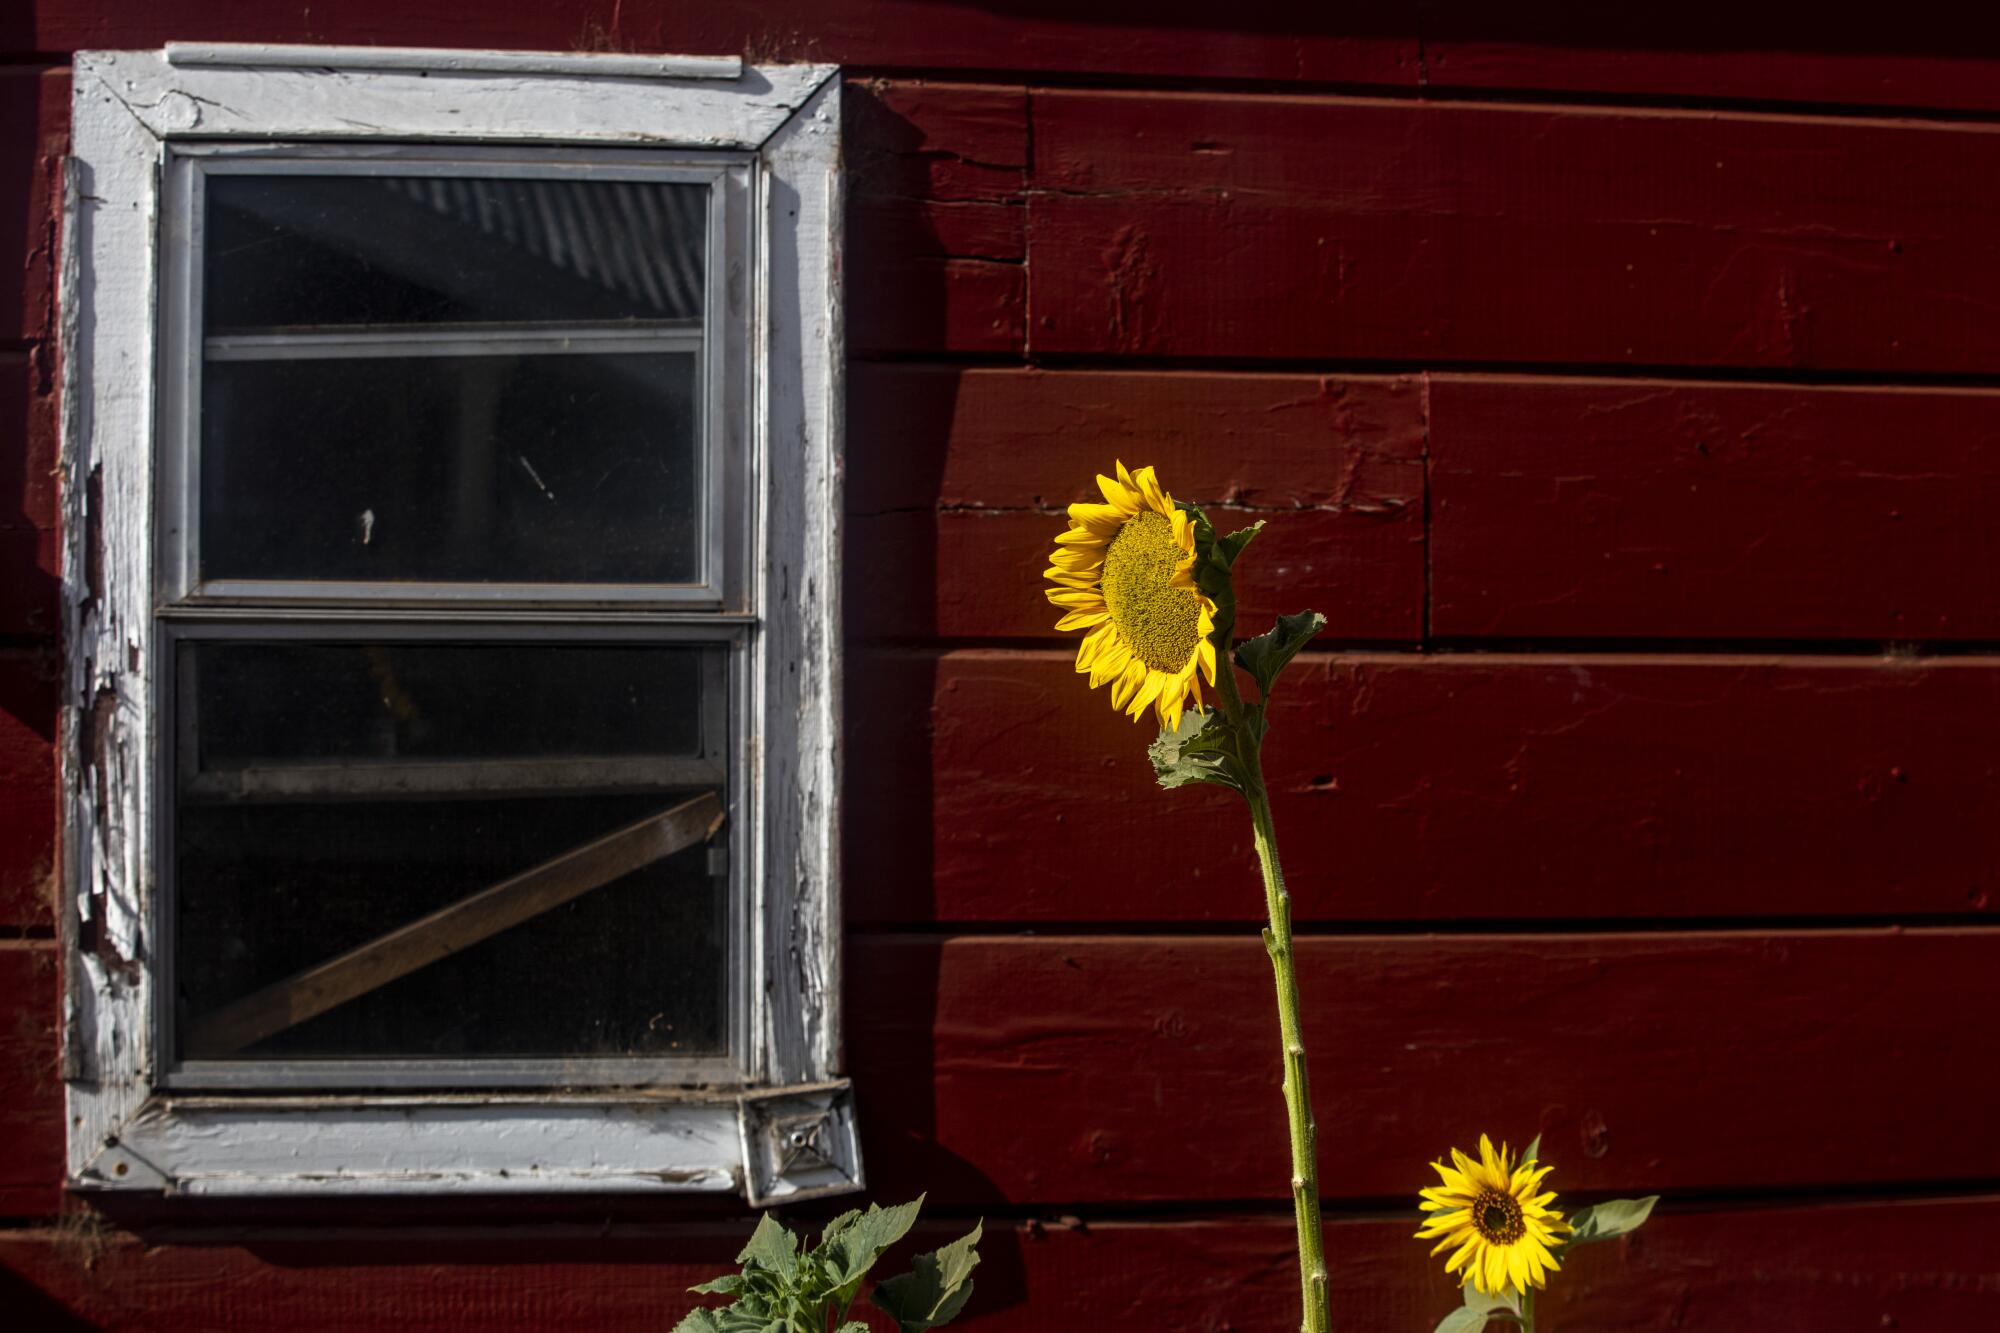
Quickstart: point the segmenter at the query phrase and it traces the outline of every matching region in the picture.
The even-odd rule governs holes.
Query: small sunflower
[[[1195,539],[1192,523],[1159,484],[1151,466],[1130,472],[1118,461],[1115,479],[1100,474],[1096,479],[1106,503],[1069,505],[1070,528],[1059,536],[1046,577],[1055,585],[1046,591],[1050,601],[1065,611],[1056,628],[1088,631],[1078,651],[1076,670],[1088,674],[1091,688],[1110,683],[1112,705],[1136,720],[1151,706],[1164,727],[1178,728],[1185,708],[1202,708],[1201,678],[1214,686],[1217,656],[1210,640],[1215,604],[1198,591],[1192,579]]]
[[[1553,1192],[1535,1195],[1535,1188],[1551,1168],[1528,1161],[1513,1166],[1505,1143],[1496,1154],[1489,1137],[1481,1135],[1479,1162],[1454,1149],[1455,1168],[1433,1163],[1444,1184],[1421,1190],[1422,1210],[1432,1215],[1416,1235],[1420,1239],[1440,1238],[1432,1254],[1458,1246],[1445,1266],[1448,1273],[1465,1270],[1462,1282],[1469,1281],[1482,1293],[1495,1296],[1544,1286],[1545,1272],[1560,1268],[1549,1247],[1571,1229],[1549,1205],[1556,1197]]]

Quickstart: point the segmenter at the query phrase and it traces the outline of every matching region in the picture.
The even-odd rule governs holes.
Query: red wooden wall
[[[0,344],[0,1307],[36,1328],[666,1328],[743,1231],[733,1210],[616,1203],[93,1210],[61,1195],[53,928],[55,619],[52,187],[64,145],[69,52],[203,39],[664,50],[839,61],[850,70],[849,717],[848,931],[849,1041],[877,1197],[928,1191],[939,1226],[984,1214],[989,1238],[973,1328],[1279,1330],[1296,1317],[1276,1053],[1246,823],[1224,798],[1153,791],[1136,729],[1080,687],[1035,584],[1062,510],[1112,458],[1157,463],[1177,494],[1272,521],[1245,583],[1251,621],[1307,604],[1329,613],[1331,636],[1288,679],[1270,757],[1297,900],[1338,1315],[1345,1329],[1426,1329],[1455,1299],[1408,1232],[1427,1159],[1484,1131],[1544,1138],[1560,1189],[1669,1196],[1636,1241],[1579,1255],[1549,1302],[1561,1329],[1955,1329],[2000,1326],[2000,926],[2000,60],[2000,24],[1771,6],[1420,6],[1277,20],[1278,7],[900,2],[553,0],[280,7],[262,0],[18,0],[0,19],[0,249]]]

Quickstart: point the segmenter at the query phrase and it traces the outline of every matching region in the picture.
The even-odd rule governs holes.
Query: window
[[[73,1185],[203,1193],[740,1189],[758,1204],[859,1187],[850,1089],[839,1076],[834,818],[838,77],[825,67],[744,68],[736,60],[173,45],[163,52],[79,54],[65,301],[70,644],[68,1056]]]

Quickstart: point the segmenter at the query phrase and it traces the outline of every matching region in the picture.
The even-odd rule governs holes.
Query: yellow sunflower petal
[[[1440,1175],[1445,1188],[1469,1198],[1477,1191],[1462,1172],[1446,1166],[1441,1162],[1432,1162],[1431,1167]],[[1204,645],[1208,650],[1207,657],[1209,661],[1213,662],[1213,645],[1204,641]]]
[[[1098,567],[1102,565],[1105,557],[1104,546],[1089,546],[1067,545],[1058,543],[1048,556],[1050,562],[1072,568]]]
[[[1063,586],[1044,590],[1049,601],[1055,605],[1080,610],[1095,610],[1106,609],[1103,597],[1095,590],[1079,587]]]
[[[1095,480],[1107,504],[1127,516],[1137,513],[1142,504],[1142,497],[1134,490],[1129,488],[1117,479],[1098,474]]]
[[[1131,698],[1144,683],[1149,672],[1143,663],[1134,658],[1127,663],[1112,685],[1111,701],[1114,708],[1123,711]]]
[[[1068,506],[1067,513],[1072,523],[1093,534],[1107,539],[1116,533],[1130,514],[1116,505],[1077,502]]]
[[[1060,534],[1054,539],[1056,544],[1087,549],[1100,548],[1108,543],[1109,538],[1086,527],[1071,527]]]
[[[1133,696],[1125,710],[1127,716],[1137,720],[1143,713],[1159,696],[1165,687],[1168,678],[1162,673],[1149,669],[1140,688]]]
[[[1088,612],[1080,611],[1070,611],[1057,622],[1056,629],[1060,631],[1079,629],[1100,625],[1109,620],[1109,611]],[[1091,640],[1085,639],[1086,644]]]
[[[1151,465],[1140,469],[1134,475],[1134,482],[1144,504],[1156,512],[1167,515],[1171,512],[1158,481],[1155,470]]]
[[[1094,689],[1120,677],[1130,661],[1129,650],[1120,642],[1115,639],[1101,650],[1092,662],[1089,671],[1089,686]]]
[[[1482,1133],[1480,1140],[1480,1162],[1483,1170],[1482,1183],[1490,1184],[1497,1188],[1505,1188],[1507,1175],[1489,1137]]]

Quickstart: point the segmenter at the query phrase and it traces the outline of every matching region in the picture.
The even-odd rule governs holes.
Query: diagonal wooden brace
[[[236,1000],[193,1022],[185,1051],[193,1059],[226,1056],[465,949],[643,867],[712,838],[725,820],[722,802],[712,791],[620,829],[479,891],[342,954]]]

